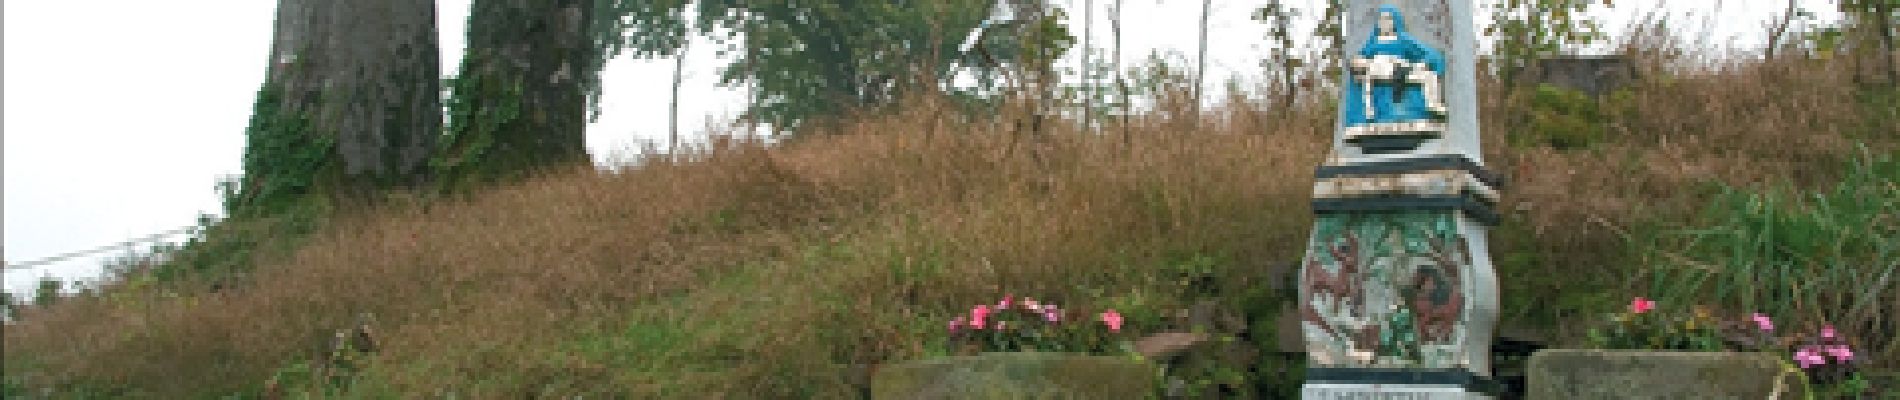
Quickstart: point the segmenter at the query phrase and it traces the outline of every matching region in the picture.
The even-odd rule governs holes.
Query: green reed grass
[[[1900,163],[1892,153],[1876,154],[1863,148],[1860,156],[1851,161],[1846,176],[1832,188],[1806,193],[1779,184],[1756,192],[1725,185],[1704,211],[1698,228],[1665,232],[1650,242],[1652,293],[1672,304],[1710,304],[1737,312],[1760,312],[1794,320],[1797,328],[1829,323],[1865,339],[1879,357],[1891,361],[1900,341],[1892,339],[1900,329],[1893,305],[1900,304],[1896,270],[1900,270],[1900,183]]]

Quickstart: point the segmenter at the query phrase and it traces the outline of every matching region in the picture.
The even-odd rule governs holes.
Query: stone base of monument
[[[1411,385],[1386,385],[1308,384],[1302,387],[1302,399],[1311,400],[1319,399],[1362,400],[1466,400],[1493,399],[1490,396],[1456,387],[1442,387]]]
[[[1778,359],[1766,353],[1722,352],[1682,352],[1552,349],[1539,352],[1532,356],[1528,366],[1528,399],[1757,399],[1776,398],[1799,398],[1797,393],[1788,393],[1800,386],[1784,380],[1793,378],[1782,374],[1783,368]]]
[[[1485,380],[1462,369],[1393,368],[1312,368],[1307,371],[1307,383],[1302,386],[1302,399],[1427,400],[1472,400],[1493,398],[1483,390]]]

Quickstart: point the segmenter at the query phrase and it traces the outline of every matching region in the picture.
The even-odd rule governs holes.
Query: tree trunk
[[[588,160],[584,137],[588,115],[588,89],[594,80],[599,53],[591,41],[593,2],[584,0],[476,0],[472,3],[467,35],[468,48],[463,59],[461,73],[453,82],[450,106],[451,118],[446,152],[439,161],[446,183],[451,186],[518,176],[537,168]]]
[[[667,150],[669,154],[676,153],[678,149],[679,139],[679,111],[680,91],[683,80],[683,69],[687,55],[689,43],[682,45],[680,53],[676,57],[676,62],[672,88],[672,98],[669,113],[669,141]]]
[[[1121,103],[1122,110],[1120,118],[1120,123],[1124,144],[1132,143],[1129,120],[1132,109],[1129,99],[1129,88],[1123,75],[1122,56],[1122,33],[1121,28],[1123,4],[1123,0],[1116,0],[1111,22],[1111,29],[1113,37],[1115,79]]]
[[[1093,67],[1092,28],[1094,0],[1085,0],[1084,21],[1083,50],[1081,60],[1081,77],[1083,81],[1084,98],[1087,99],[1083,102],[1084,120],[1083,128],[1086,132],[1094,133],[1095,119],[1094,113],[1097,99]]]
[[[1787,30],[1791,25],[1797,10],[1797,5],[1795,0],[1789,0],[1781,20],[1771,32],[1766,49],[1765,58],[1772,60],[1782,45],[1782,39],[1786,34]]]
[[[1883,56],[1886,66],[1890,86],[1900,86],[1900,54],[1896,54],[1900,49],[1896,47],[1894,27],[1893,23],[1896,18],[1896,3],[1889,1],[1877,7],[1877,24],[1880,39],[1883,45],[1883,49],[1877,53]]]
[[[239,204],[266,203],[326,191],[333,195],[356,196],[376,187],[412,185],[423,180],[423,166],[441,126],[440,74],[434,1],[427,0],[280,0],[267,76],[247,138],[245,173]]]
[[[291,109],[310,116],[312,133],[334,136],[345,175],[413,184],[441,124],[439,51],[434,1],[426,0],[282,0],[273,57],[276,61],[269,76],[292,94],[286,98]]]
[[[1202,9],[1202,15],[1199,34],[1199,49],[1197,59],[1198,65],[1196,71],[1194,94],[1194,103],[1193,110],[1194,126],[1198,127],[1200,121],[1203,101],[1204,79],[1206,67],[1207,47],[1207,35],[1211,0],[1203,0]]]

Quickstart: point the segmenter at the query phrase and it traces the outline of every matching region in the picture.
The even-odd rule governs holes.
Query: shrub
[[[1511,144],[1519,147],[1547,146],[1558,150],[1588,148],[1603,140],[1605,119],[1601,112],[1596,99],[1583,92],[1546,84],[1536,87],[1530,97],[1527,126],[1510,136]]]

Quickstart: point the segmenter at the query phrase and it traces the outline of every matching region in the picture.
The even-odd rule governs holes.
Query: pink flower
[[[1011,296],[1007,295],[998,303],[996,309],[1006,309],[1010,307],[1011,301]]]
[[[1758,326],[1762,331],[1774,331],[1774,326],[1771,319],[1766,315],[1759,313],[1753,313],[1751,318]]]
[[[1118,332],[1123,323],[1123,317],[1113,309],[1110,309],[1100,314],[1100,320],[1107,325],[1112,332]]]
[[[1823,365],[1827,362],[1826,358],[1812,349],[1804,347],[1793,355],[1794,361],[1802,368],[1809,368],[1813,366]]]
[[[1817,366],[1827,364],[1827,359],[1820,352],[1810,351],[1809,354],[1810,364]]]
[[[1655,307],[1655,302],[1652,301],[1643,297],[1635,297],[1630,305],[1630,309],[1633,314],[1641,314],[1653,310]]]
[[[1060,321],[1060,314],[1052,310],[1050,311],[1044,311],[1043,314],[1045,320],[1052,323]]]
[[[1837,333],[1834,327],[1830,324],[1831,325],[1824,325],[1821,330],[1820,334],[1822,338],[1831,339],[1836,337]]]
[[[1853,360],[1853,352],[1847,345],[1835,345],[1826,347],[1824,351],[1841,362],[1847,362]]]
[[[990,312],[990,309],[984,305],[977,305],[972,311],[972,317],[969,323],[972,328],[980,330],[984,328],[986,318]]]
[[[963,317],[959,317],[951,321],[948,325],[948,331],[954,333],[959,326],[966,324],[966,323]]]
[[[1040,310],[1040,305],[1032,298],[1025,297],[1022,301],[1022,305],[1023,305],[1025,309],[1034,311],[1036,310]]]

